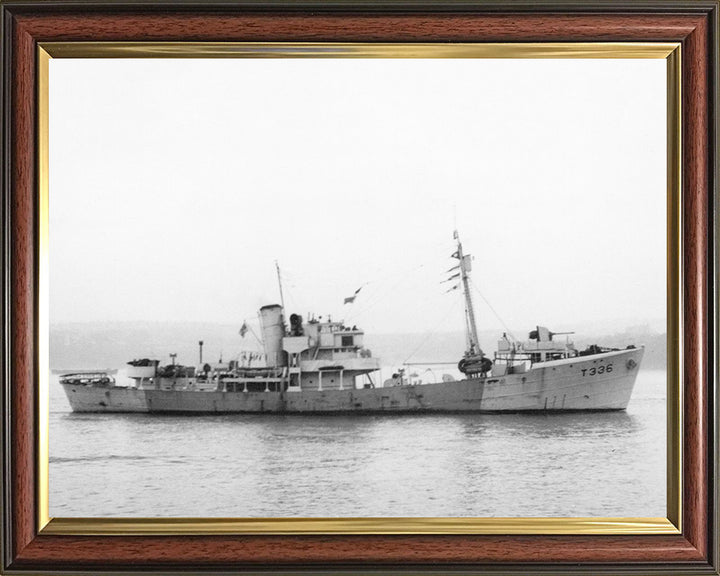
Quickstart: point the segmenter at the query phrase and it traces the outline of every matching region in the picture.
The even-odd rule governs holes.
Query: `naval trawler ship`
[[[576,349],[566,333],[554,333],[540,325],[530,332],[528,341],[520,342],[503,335],[492,358],[480,348],[470,285],[471,257],[465,253],[456,231],[457,250],[451,255],[457,262],[450,271],[464,294],[467,349],[458,362],[459,380],[448,373],[439,382],[421,383],[399,371],[383,383],[379,382],[380,361],[364,347],[364,331],[337,321],[309,318],[306,323],[299,314],[291,314],[286,323],[284,305],[266,305],[259,310],[264,354],[247,353],[228,363],[212,365],[202,362],[202,340],[199,366],[161,365],[158,360],[144,359],[128,362],[127,376],[135,382],[132,386],[118,385],[114,379],[95,374],[90,378],[70,374],[59,378],[74,412],[138,412],[160,414],[278,413],[289,414],[572,411],[624,410],[629,403],[644,351],[643,347],[605,348],[594,345],[582,351]],[[265,363],[253,366],[260,357]]]

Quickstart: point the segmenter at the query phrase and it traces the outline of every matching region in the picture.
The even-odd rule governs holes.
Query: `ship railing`
[[[374,371],[380,368],[379,359],[372,357],[366,357],[354,356],[350,357],[339,358],[335,357],[326,359],[312,360],[300,360],[299,364],[302,372],[316,372],[328,366],[341,364],[345,371],[355,370],[356,371]]]
[[[576,349],[555,349],[551,350],[545,350],[534,352],[518,352],[512,353],[496,352],[493,360],[497,363],[508,363],[528,361],[534,364],[546,361],[569,358],[573,358],[579,355]]]
[[[494,356],[494,362],[530,361],[535,354],[531,353],[518,352],[514,353],[503,353],[496,352]]]
[[[283,375],[279,376],[270,376],[249,378],[239,377],[233,377],[223,378],[221,381],[225,383],[241,383],[250,382],[254,383],[269,382],[283,382],[287,380],[287,377]]]

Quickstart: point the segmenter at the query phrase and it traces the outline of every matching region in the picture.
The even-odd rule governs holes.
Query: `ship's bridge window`
[[[351,347],[354,345],[353,336],[351,335],[349,336],[342,336],[342,340],[341,345],[344,347]]]

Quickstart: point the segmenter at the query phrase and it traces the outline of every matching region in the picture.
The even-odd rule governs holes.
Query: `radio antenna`
[[[285,309],[283,291],[281,278],[281,274],[278,262],[276,259],[275,263],[278,281],[279,290],[281,303],[283,310]]]

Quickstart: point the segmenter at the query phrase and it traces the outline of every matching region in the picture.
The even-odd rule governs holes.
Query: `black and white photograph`
[[[49,512],[51,517],[202,518],[322,518],[667,517],[667,304],[668,298],[667,65],[664,59],[380,58],[58,58],[49,61]]]

